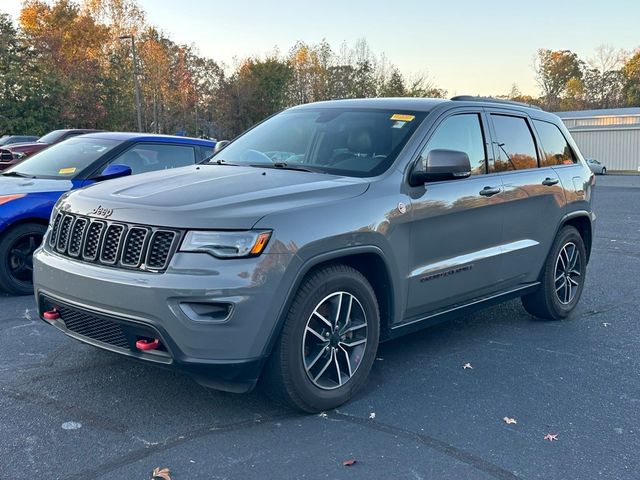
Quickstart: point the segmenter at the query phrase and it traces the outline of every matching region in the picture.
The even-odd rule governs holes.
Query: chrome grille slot
[[[152,234],[146,263],[147,267],[155,269],[161,269],[165,268],[170,253],[172,249],[174,240],[176,236],[176,232],[164,230],[158,230]]]
[[[56,245],[57,236],[59,231],[60,223],[62,219],[63,215],[59,213],[58,213],[53,223],[48,241],[50,246],[53,247]]]
[[[74,257],[78,257],[81,253],[81,249],[88,220],[84,218],[77,218],[72,227],[67,251],[70,256]]]
[[[116,224],[112,224],[107,227],[100,255],[100,262],[108,264],[112,264],[116,263],[125,227],[122,225]]]
[[[99,249],[102,236],[106,223],[99,221],[93,221],[90,226],[87,233],[83,249],[83,259],[91,261],[96,260]]]
[[[106,265],[117,268],[145,270],[158,273],[166,269],[182,235],[182,231],[143,225],[138,225],[93,218],[79,215],[58,213],[53,221],[47,246],[62,255],[87,262]]]
[[[60,253],[65,253],[66,251],[71,228],[74,220],[74,217],[71,215],[65,215],[61,222],[59,231],[57,239],[56,248]]]
[[[148,229],[140,227],[133,227],[128,230],[124,245],[121,263],[126,266],[136,267],[140,265],[142,260],[142,255],[148,233]]]

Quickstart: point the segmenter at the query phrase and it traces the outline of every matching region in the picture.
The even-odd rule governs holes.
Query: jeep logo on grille
[[[109,218],[113,213],[113,209],[110,209],[104,208],[100,205],[94,209],[88,214],[92,215],[105,218]]]

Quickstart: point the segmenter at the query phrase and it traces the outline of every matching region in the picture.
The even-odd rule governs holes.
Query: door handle
[[[557,178],[553,178],[547,177],[542,183],[542,185],[548,186],[552,186],[557,184],[559,183],[559,179]]]
[[[494,187],[486,186],[486,187],[478,193],[483,196],[490,197],[501,192],[501,188],[499,187]]]

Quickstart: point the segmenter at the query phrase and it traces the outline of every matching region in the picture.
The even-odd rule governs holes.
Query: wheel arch
[[[561,222],[557,232],[566,226],[573,226],[579,233],[584,241],[587,258],[587,263],[589,260],[593,242],[593,224],[591,215],[586,211],[579,211],[566,215]]]
[[[11,222],[12,223],[6,223],[1,230],[0,235],[4,235],[8,231],[12,229],[16,228],[22,225],[33,223],[41,225],[48,228],[49,223],[48,219],[37,217],[24,217]]]
[[[380,314],[380,340],[388,339],[396,305],[396,295],[390,267],[384,256],[383,252],[378,246],[365,246],[351,247],[315,256],[304,262],[298,271],[278,315],[276,325],[267,345],[265,356],[269,356],[280,334],[288,311],[298,290],[304,279],[317,270],[332,264],[342,264],[350,266],[364,275],[372,286],[378,303]]]

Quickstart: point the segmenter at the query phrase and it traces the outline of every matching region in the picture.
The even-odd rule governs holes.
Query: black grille
[[[179,231],[139,225],[133,225],[105,220],[99,220],[73,214],[58,214],[53,221],[48,242],[49,246],[62,255],[97,263],[124,268],[131,268],[159,272],[166,268],[177,246],[180,235]]]
[[[69,255],[76,257],[80,256],[81,251],[82,243],[88,222],[88,220],[84,218],[77,218],[72,228],[70,237],[69,241],[68,250]]]
[[[148,229],[140,227],[132,227],[127,233],[125,241],[123,255],[121,261],[123,265],[132,266],[139,266],[142,260],[142,255],[148,233]]]
[[[120,242],[124,232],[124,225],[112,224],[107,227],[100,257],[100,261],[104,263],[111,264],[116,262],[120,245]]]
[[[70,215],[65,215],[61,221],[56,247],[60,251],[66,250],[70,232],[73,222],[74,218]]]
[[[130,350],[130,346],[122,329],[118,323],[108,319],[92,315],[76,309],[65,306],[56,307],[67,329],[82,336],[124,349]]]
[[[52,226],[49,238],[49,245],[53,247],[56,243],[56,241],[58,234],[61,220],[62,220],[63,215],[61,214],[57,214],[52,225]]]
[[[147,267],[161,269],[164,267],[169,255],[175,235],[175,232],[159,230],[159,231],[154,232],[151,239],[150,246],[147,258]]]
[[[13,155],[9,150],[1,149],[0,150],[0,161],[4,162],[8,162],[12,160],[13,160]]]
[[[97,257],[98,248],[99,248],[102,236],[102,233],[106,224],[104,222],[96,221],[91,223],[85,240],[83,252],[83,259],[91,261],[95,260]]]

